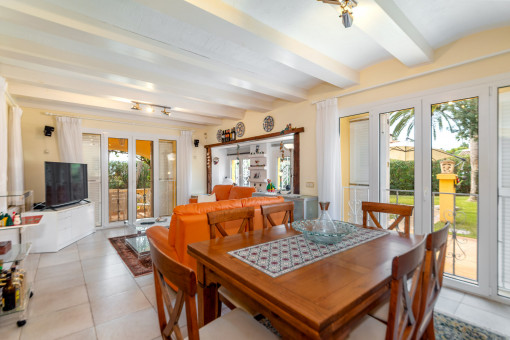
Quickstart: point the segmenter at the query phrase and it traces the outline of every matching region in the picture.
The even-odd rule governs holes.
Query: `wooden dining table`
[[[384,236],[375,239],[273,278],[260,270],[228,254],[231,251],[300,234],[291,228],[282,225],[274,227],[191,244],[188,247],[188,252],[197,262],[198,296],[198,314],[200,327],[218,317],[218,286],[224,286],[251,308],[259,312],[270,320],[272,324],[284,338],[298,339],[302,338],[315,339],[345,338],[361,318],[389,296],[390,288],[392,259],[410,249],[424,237],[417,235],[406,236],[397,232],[389,232]]]

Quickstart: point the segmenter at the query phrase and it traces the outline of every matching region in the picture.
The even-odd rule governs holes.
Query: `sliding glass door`
[[[454,91],[373,108],[369,114],[371,129],[378,129],[379,135],[369,134],[370,150],[379,157],[370,157],[370,201],[413,205],[414,211],[411,226],[411,233],[425,234],[443,227],[448,221],[451,225],[448,242],[445,275],[447,285],[481,294],[489,294],[489,236],[490,224],[489,157],[491,150],[488,140],[489,128],[488,89],[474,88],[462,91]],[[390,225],[395,217],[380,215],[382,225]],[[342,133],[342,121],[340,127]]]
[[[489,146],[489,125],[488,92],[483,89],[472,89],[444,94],[424,100],[423,133],[423,151],[424,165],[423,184],[424,188],[423,221],[423,234],[442,228],[446,223],[450,224],[445,267],[445,282],[452,286],[485,295],[489,294],[489,241],[490,227],[489,154],[496,151]]]
[[[153,141],[147,140],[136,140],[136,172],[135,176],[136,186],[136,219],[148,218],[154,216],[153,211]]]

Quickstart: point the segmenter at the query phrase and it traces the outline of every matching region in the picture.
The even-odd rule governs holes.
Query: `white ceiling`
[[[69,0],[0,0],[0,75],[8,79],[10,92],[19,104],[51,110],[60,110],[156,122],[165,125],[200,126],[220,124],[222,118],[243,119],[246,110],[265,112],[271,110],[276,99],[298,102],[306,99],[308,90],[322,82],[345,88],[359,83],[359,70],[385,59],[396,58],[409,67],[432,61],[434,49],[470,34],[487,29],[510,24],[510,1],[431,0],[425,1],[395,0],[359,0],[359,6],[354,9],[354,26],[348,29],[343,27],[334,6],[313,0]],[[130,110],[132,100],[173,107],[169,118],[156,111],[152,113]]]

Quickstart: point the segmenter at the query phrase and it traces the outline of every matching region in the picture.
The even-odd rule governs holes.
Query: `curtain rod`
[[[461,66],[483,60],[493,57],[505,54],[510,52],[510,49],[505,49],[507,50],[500,51],[479,57],[474,58],[450,65],[431,70],[426,71],[412,75],[389,81],[383,83],[370,86],[349,92],[344,93],[334,96],[314,101],[310,104],[316,104],[320,102],[325,101],[329,99],[339,98],[363,92],[385,86],[412,79],[442,71]]]
[[[132,122],[126,122],[111,120],[96,118],[83,117],[79,116],[66,115],[62,115],[56,114],[49,112],[43,112],[42,114],[49,116],[62,117],[79,118],[77,119],[89,120],[105,122],[122,124],[149,127],[153,127],[162,128],[162,127],[161,125],[151,125]],[[173,130],[183,131],[184,129],[168,127],[164,127],[163,128]],[[195,130],[184,130],[187,131],[195,132]]]

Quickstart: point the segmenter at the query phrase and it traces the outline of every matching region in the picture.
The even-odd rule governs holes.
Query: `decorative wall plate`
[[[273,130],[274,126],[274,120],[272,116],[266,116],[263,122],[263,127],[266,132],[269,132]]]
[[[217,136],[217,141],[220,142],[222,141],[222,134],[223,132],[220,128],[217,132],[216,138]]]
[[[213,160],[213,164],[216,165],[219,163],[219,158],[218,157],[214,157]]]
[[[238,122],[235,128],[236,136],[236,138],[239,138],[243,136],[245,132],[245,126],[243,122]]]

